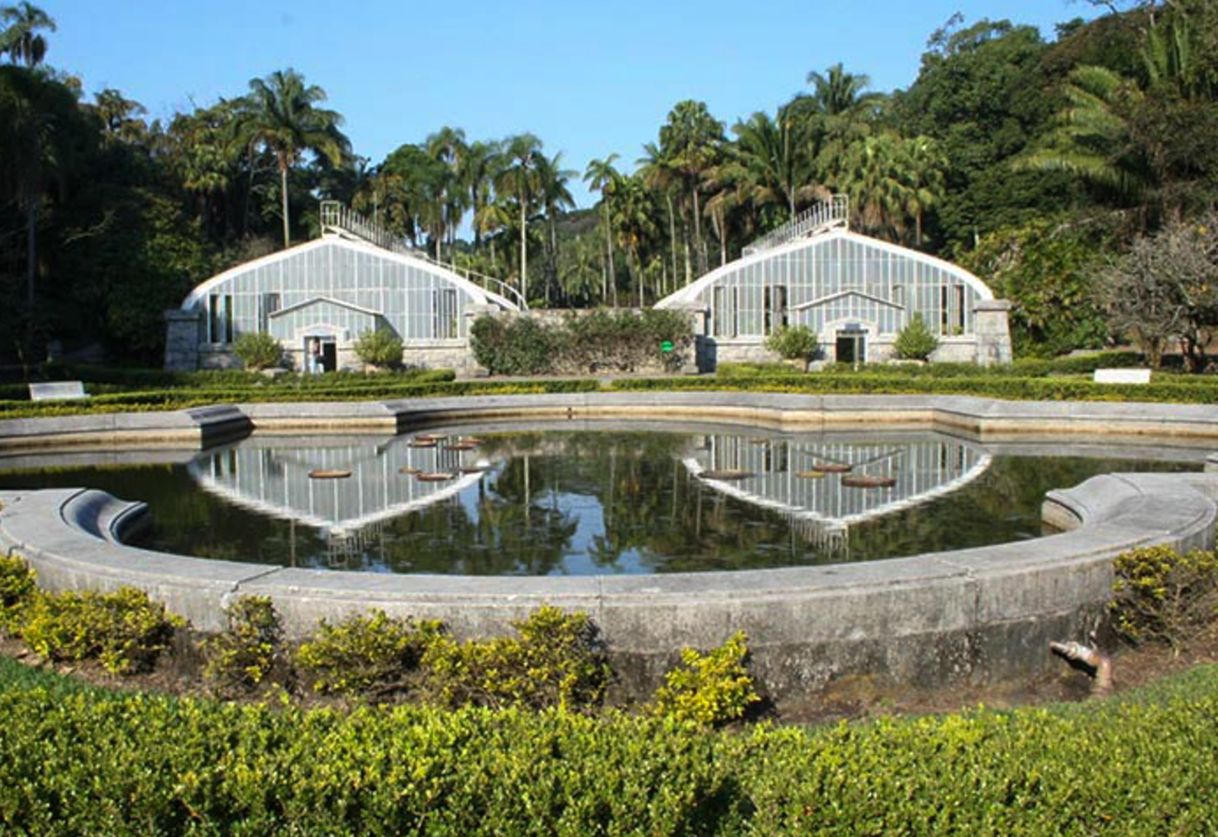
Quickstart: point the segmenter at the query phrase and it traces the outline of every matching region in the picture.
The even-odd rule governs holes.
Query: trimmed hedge
[[[809,374],[770,374],[736,378],[653,378],[625,379],[612,382],[612,390],[753,391],[817,394],[918,394],[967,395],[1012,400],[1062,400],[1196,403],[1210,404],[1218,402],[1218,384],[1206,381],[1195,383],[1191,379],[1171,378],[1146,385],[1096,384],[1081,378],[985,376],[930,377],[893,372],[865,372],[847,374],[828,372]]]
[[[596,719],[572,713],[471,709],[449,712],[410,707],[343,712],[246,705],[79,688],[0,659],[0,821],[7,830],[38,833],[294,832],[307,833],[696,833],[701,834],[842,832],[847,833],[1213,833],[1218,827],[1218,771],[1218,668],[1207,665],[1135,697],[1060,708],[978,712],[816,729],[757,727],[745,733],[709,733],[674,721],[617,715]]]
[[[448,381],[395,383],[390,376],[370,376],[365,384],[345,383],[338,386],[277,386],[211,389],[191,388],[129,392],[102,395],[69,404],[52,402],[0,401],[0,419],[40,417],[48,416],[185,409],[216,404],[322,401],[353,401],[491,394],[499,395],[596,391],[601,387],[596,380],[551,379],[519,382],[472,381]]]

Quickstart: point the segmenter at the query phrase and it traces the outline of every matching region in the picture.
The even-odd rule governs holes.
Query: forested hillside
[[[341,199],[438,257],[516,282],[537,306],[646,305],[738,254],[743,246],[831,193],[849,194],[854,229],[960,261],[1017,304],[1013,316],[1017,353],[1054,354],[1130,336],[1129,301],[1144,315],[1147,277],[1174,275],[1200,250],[1212,269],[1218,237],[1195,222],[1213,207],[1218,178],[1218,3],[1143,3],[1096,18],[1062,23],[1051,37],[1016,22],[953,19],[930,35],[917,78],[906,90],[873,91],[864,68],[810,67],[803,91],[772,112],[712,115],[701,101],[677,101],[654,135],[603,159],[572,161],[531,134],[476,139],[455,126],[438,126],[377,161],[358,156],[320,83],[289,68],[270,72],[229,97],[156,121],[122,90],[99,90],[53,62],[56,21],[27,2],[0,11],[0,361],[38,359],[51,338],[71,348],[100,343],[113,359],[157,364],[163,339],[161,315],[202,278],[233,264],[315,235],[319,199]],[[1218,319],[1215,285],[1200,280],[1170,292],[1190,311],[1132,338],[1160,352],[1187,331],[1183,352],[1202,369],[1209,329]],[[601,197],[596,206],[576,211],[570,189],[581,178]]]

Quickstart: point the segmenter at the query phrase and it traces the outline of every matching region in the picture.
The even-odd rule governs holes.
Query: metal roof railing
[[[405,239],[394,234],[382,226],[366,218],[338,201],[322,200],[320,207],[320,223],[322,234],[329,233],[357,239],[389,251],[419,259],[453,272],[493,293],[505,298],[523,310],[528,308],[527,302],[517,289],[502,280],[450,263],[441,261],[418,249],[410,246]]]
[[[826,201],[822,201],[803,211],[791,221],[745,247],[741,253],[745,256],[771,249],[794,240],[811,236],[836,227],[848,228],[849,208],[848,195],[836,194]]]

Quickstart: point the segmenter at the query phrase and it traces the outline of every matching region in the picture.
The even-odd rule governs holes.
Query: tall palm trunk
[[[691,259],[690,232],[690,227],[688,219],[688,206],[682,206],[682,239],[684,255],[685,283],[687,285],[693,281]]]
[[[672,274],[674,285],[678,274],[677,261],[676,226],[674,209],[671,191],[666,190],[665,194],[670,226],[670,239],[672,270]]]
[[[289,216],[287,182],[288,166],[287,161],[281,156],[279,161],[279,165],[281,178],[281,194],[284,246],[286,250],[290,245]]]
[[[527,228],[527,211],[525,198],[523,194],[521,196],[521,217],[520,240],[521,262],[521,296],[527,306],[527,246],[526,242]]]
[[[611,230],[611,224],[608,209],[606,208],[604,219],[608,260],[608,284],[602,300],[608,302],[609,289],[612,288],[613,306],[617,307],[616,275]]]
[[[35,301],[35,285],[37,261],[36,240],[37,216],[38,208],[36,199],[31,198],[27,201],[26,210],[27,261],[26,270],[26,304],[27,312],[30,316],[29,322],[32,326]]]
[[[707,272],[707,261],[704,243],[702,236],[700,222],[700,210],[698,190],[696,184],[692,191],[693,198],[694,220],[695,253],[697,257],[698,270],[700,276]]]

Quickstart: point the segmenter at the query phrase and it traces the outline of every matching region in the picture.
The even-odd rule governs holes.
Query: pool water
[[[1061,445],[1038,449],[1039,456],[937,433],[783,433],[706,425],[647,426],[641,429],[527,429],[517,426],[449,427],[411,436],[253,436],[233,445],[200,452],[0,458],[0,488],[86,486],[150,504],[151,524],[134,542],[138,546],[214,559],[380,572],[503,575],[651,573],[750,569],[870,560],[1041,537],[1040,506],[1047,490],[1072,486],[1098,473],[1144,470],[1199,470],[1205,454],[1084,450]],[[872,487],[851,486],[860,477]]]

